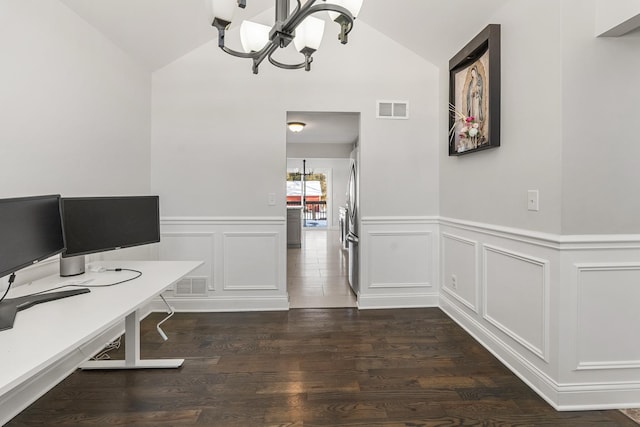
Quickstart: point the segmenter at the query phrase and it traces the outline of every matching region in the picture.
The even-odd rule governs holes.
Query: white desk
[[[0,425],[3,425],[88,360],[121,330],[122,319],[126,319],[126,360],[110,362],[120,368],[177,367],[182,363],[182,359],[171,359],[167,361],[141,361],[139,355],[139,330],[140,310],[148,304],[163,291],[203,263],[192,261],[116,261],[97,263],[108,268],[129,268],[141,271],[143,275],[137,279],[110,287],[91,288],[91,292],[58,300],[46,302],[18,312],[13,329],[0,332]],[[7,298],[18,297],[54,287],[62,282],[94,279],[89,285],[108,284],[136,276],[132,271],[94,273],[88,272],[81,276],[63,278],[55,275],[12,289]]]

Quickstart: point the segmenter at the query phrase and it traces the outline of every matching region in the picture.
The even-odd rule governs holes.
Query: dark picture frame
[[[501,79],[500,72],[501,68],[500,57],[500,24],[490,24],[484,29],[449,61],[449,156],[458,156],[500,146],[500,85]]]

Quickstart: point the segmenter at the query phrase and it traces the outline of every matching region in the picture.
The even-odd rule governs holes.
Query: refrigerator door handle
[[[358,236],[351,232],[349,232],[346,237],[347,241],[355,244],[359,243],[359,239]]]

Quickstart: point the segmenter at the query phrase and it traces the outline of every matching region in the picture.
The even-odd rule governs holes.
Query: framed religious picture
[[[449,156],[456,156],[500,146],[500,24],[490,24],[449,61]]]

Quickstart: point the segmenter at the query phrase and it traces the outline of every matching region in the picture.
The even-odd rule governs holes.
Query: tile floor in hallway
[[[356,307],[356,298],[351,289],[348,282],[348,255],[341,247],[338,230],[314,229],[304,229],[302,236],[302,248],[289,248],[287,252],[287,286],[291,308],[317,308]]]

